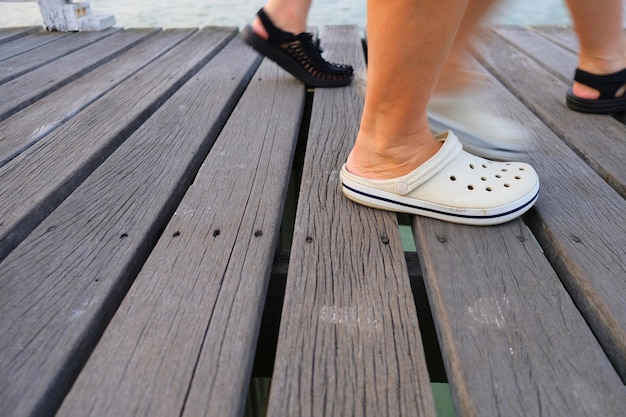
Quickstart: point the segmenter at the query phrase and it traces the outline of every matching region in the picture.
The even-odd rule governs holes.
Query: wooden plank
[[[54,61],[45,66],[38,68],[10,81],[0,85],[0,92],[7,100],[0,102],[0,120],[7,118],[39,99],[112,59],[158,31],[158,29],[136,29],[123,32],[119,32],[105,38],[98,45],[79,50]],[[0,64],[6,63],[12,60],[7,60]]]
[[[231,37],[235,36],[235,30],[206,30],[193,36],[91,105],[4,166],[0,168],[0,183],[2,187],[0,198],[0,259],[2,259],[21,241],[56,207],[153,112],[190,77],[216,54]]]
[[[40,49],[36,49],[0,62],[0,84],[3,84],[20,76],[41,67],[58,59],[81,49],[120,31],[120,29],[112,29],[102,32],[93,32],[85,34],[73,34],[70,36],[63,37],[64,42],[53,42],[46,47]],[[66,65],[57,70],[62,74],[67,72],[72,66]],[[42,39],[45,39],[46,32],[41,32]]]
[[[131,75],[160,56],[192,33],[194,29],[164,31],[152,37],[118,57],[72,82],[63,88],[44,97],[23,110],[0,122],[0,167],[18,155],[65,122],[76,115],[95,100],[107,93]]]
[[[537,215],[529,219],[533,231],[546,251],[546,255],[604,347],[623,379],[626,380],[626,316],[623,309],[626,304],[626,223],[623,216],[626,211],[625,189],[626,169],[623,163],[626,158],[625,127],[612,118],[581,114],[567,110],[562,102],[567,85],[551,75],[532,59],[495,35],[486,47],[480,48],[481,59],[498,78],[558,135],[568,135],[568,142],[575,140],[589,145],[583,161],[558,139],[544,129],[534,131],[535,147],[531,152],[531,162],[538,170],[542,183],[542,194],[537,205]],[[597,164],[605,168],[607,175],[597,176],[586,163],[598,170]],[[592,144],[599,140],[598,147]]]
[[[300,192],[282,318],[267,416],[363,416],[434,415],[433,401],[420,338],[419,326],[395,215],[355,205],[341,195],[338,172],[357,134],[363,100],[354,86],[344,88],[315,90],[314,100]],[[325,30],[321,37],[326,56],[332,61],[351,63],[358,71],[365,67],[359,31],[353,27],[333,27]]]
[[[562,47],[575,54],[579,49],[579,45],[577,37],[572,26],[566,26],[562,27],[556,26],[531,26],[529,29],[543,36]]]
[[[520,28],[499,28],[496,33],[505,38],[506,42],[494,35],[489,42],[494,42],[494,48],[487,54],[487,48],[483,48],[484,60],[508,86],[513,91],[531,108],[589,164],[617,190],[622,196],[626,198],[626,170],[623,162],[626,158],[626,142],[620,139],[626,137],[626,125],[604,115],[590,115],[573,112],[565,106],[565,92],[570,86],[577,60],[575,54],[566,51],[533,32]],[[500,59],[519,60],[517,65],[504,64]],[[509,43],[515,45],[522,53],[509,46]],[[549,71],[545,77],[541,74]],[[562,82],[555,79],[555,74]]]
[[[199,168],[201,163],[258,64],[258,56],[238,39],[236,44],[228,47],[197,73],[143,124],[38,227],[0,266],[0,315],[1,319],[0,351],[12,353],[1,357],[0,414],[16,416],[54,414],[141,266]],[[202,32],[168,60],[161,60],[159,68],[166,76],[186,74],[165,67],[176,57],[182,66],[194,56],[199,60],[233,32]],[[108,126],[103,125],[94,133],[105,136]],[[172,270],[165,272],[166,279],[172,282]],[[116,404],[123,403],[124,394],[114,399]],[[83,416],[89,411],[82,407],[77,414]],[[98,379],[99,388],[104,387],[104,380]],[[149,367],[160,369],[151,361]],[[193,369],[195,360],[187,363]],[[130,409],[116,415],[127,415]],[[238,66],[232,66],[236,57]]]
[[[289,256],[289,250],[279,249],[275,255],[260,328],[253,370],[253,377],[266,378],[271,378],[276,354],[276,349],[288,270]],[[428,372],[431,382],[447,383],[447,378],[429,305],[417,254],[416,252],[404,251],[411,287],[415,301]],[[281,236],[285,231],[285,216],[283,216],[283,222],[281,226]],[[285,212],[290,208],[286,205]],[[295,205],[293,209],[295,215]]]
[[[626,405],[623,384],[583,318],[523,223],[518,220],[501,226],[485,228],[453,225],[426,218],[415,218],[415,237],[441,346],[457,416],[517,416],[544,415],[569,417],[578,416],[622,416]]]
[[[50,48],[50,44],[70,35],[67,33],[51,32],[39,31],[20,38],[13,41],[0,44],[0,61],[1,61],[46,45]],[[37,52],[43,53],[43,48]]]
[[[244,410],[263,305],[271,271],[304,99],[303,86],[267,60],[255,75],[162,236],[60,411],[62,416],[120,416],[130,412],[155,416],[241,416]],[[242,56],[257,55],[237,38],[238,49],[233,49],[222,68],[239,67]],[[215,82],[230,74],[217,68]],[[200,94],[197,101],[207,100]]]
[[[7,100],[0,103],[0,121],[19,111],[39,99],[117,56],[153,34],[157,33],[158,29],[132,29],[128,31],[116,33],[103,39],[101,44],[77,51],[55,60],[44,66],[31,71],[0,85],[0,92]],[[0,65],[13,61],[5,60]]]
[[[561,79],[566,83],[571,83],[577,63],[577,57],[574,51],[566,49],[559,44],[537,32],[524,27],[510,26],[493,26],[492,31],[508,41],[527,55],[531,56],[542,66],[553,75]],[[561,100],[564,105],[565,102],[565,94],[563,90]],[[571,29],[566,32],[572,33]]]
[[[4,28],[0,28],[0,44],[12,41],[28,34],[33,33],[42,29],[40,26],[32,26],[28,27],[18,27]]]

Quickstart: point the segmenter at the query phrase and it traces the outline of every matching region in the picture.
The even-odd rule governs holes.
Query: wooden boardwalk
[[[458,416],[624,416],[626,399],[626,126],[612,117],[577,114],[566,109],[563,99],[576,63],[576,40],[569,28],[496,27],[473,52],[473,67],[487,75],[486,88],[476,103],[523,122],[532,133],[534,144],[527,157],[540,174],[542,192],[535,207],[524,218],[492,228],[461,226],[423,218],[410,218],[417,252],[403,248],[396,215],[355,205],[341,195],[337,174],[357,133],[362,101],[355,87],[311,91],[243,44],[235,29],[113,29],[92,33],[44,33],[35,28],[0,29],[0,416],[242,416],[252,375],[272,372],[267,416],[435,416],[430,381],[447,379]],[[362,41],[357,28],[332,26],[319,31],[326,58],[365,69]],[[445,372],[432,363],[440,354]]]

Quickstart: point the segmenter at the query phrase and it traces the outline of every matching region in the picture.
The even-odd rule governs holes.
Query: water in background
[[[250,21],[255,13],[266,2],[262,0],[167,0],[156,2],[152,0],[88,0],[94,14],[114,15],[118,27],[200,27],[212,25],[223,26],[236,26],[241,28]],[[562,0],[504,0],[495,9],[490,20],[495,23],[524,25],[529,24],[570,24],[570,18]],[[365,0],[314,0],[309,17],[309,25],[316,26],[343,24],[354,24],[364,29],[366,19]],[[0,27],[42,25],[37,3],[4,3],[0,1]]]

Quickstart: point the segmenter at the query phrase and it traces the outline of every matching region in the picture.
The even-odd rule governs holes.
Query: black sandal
[[[586,99],[578,97],[574,95],[571,88],[567,91],[566,98],[567,106],[572,110],[584,113],[607,114],[626,112],[626,68],[620,71],[615,73],[604,75],[597,75],[576,68],[574,81],[584,84],[599,91],[600,95],[598,99]],[[620,96],[616,96],[620,89],[623,89]]]
[[[322,49],[314,44],[312,34],[304,32],[297,35],[278,29],[269,18],[262,8],[257,14],[268,34],[268,40],[264,39],[255,34],[250,25],[246,26],[242,33],[243,39],[258,52],[277,63],[281,67],[308,86],[315,87],[338,87],[345,86],[351,83],[353,79],[353,68],[348,65],[336,64],[328,62],[321,56]]]

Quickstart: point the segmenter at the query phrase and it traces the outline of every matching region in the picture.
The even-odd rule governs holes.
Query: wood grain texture
[[[94,43],[120,32],[120,28],[116,28],[101,32],[91,32],[83,34],[71,34],[71,36],[63,37],[63,41],[53,42],[42,48],[39,48],[0,62],[0,84],[5,84],[9,81],[52,62],[78,51]],[[56,71],[56,76],[67,76],[67,73],[71,74],[73,70],[72,66],[66,64],[63,68],[63,71]],[[45,40],[45,32],[40,32],[40,36]],[[0,115],[6,111],[4,107],[1,107]],[[82,53],[83,60],[86,54]]]
[[[438,333],[457,416],[586,416],[621,416],[626,406],[623,384],[583,318],[523,223],[519,220],[503,225],[485,228],[453,225],[430,219],[417,217],[414,221],[415,238]]]
[[[2,61],[20,54],[39,48],[46,47],[50,47],[52,43],[60,40],[70,35],[69,33],[51,32],[39,31],[16,39],[10,42],[0,43],[0,61]],[[43,49],[37,51],[41,54]]]
[[[2,415],[22,416],[54,413],[123,296],[200,166],[204,156],[220,131],[258,63],[258,56],[239,42],[224,50],[191,79],[130,137],[16,249],[0,265],[0,317],[1,323],[0,350],[11,353],[0,358],[0,406]],[[196,47],[207,45],[220,32],[197,37]],[[165,277],[168,281],[178,275],[167,270]],[[231,66],[235,56],[238,60],[238,67]],[[77,415],[85,415],[87,409],[81,408]],[[121,398],[114,398],[117,405],[122,403]],[[176,299],[176,292],[167,295]],[[230,33],[221,31],[222,38]],[[98,390],[104,382],[98,380]]]
[[[433,401],[421,343],[417,317],[395,215],[355,205],[343,197],[340,190],[338,174],[357,133],[363,101],[353,86],[342,88],[315,91],[299,200],[268,412],[268,416],[363,416],[434,415]],[[365,68],[358,32],[354,27],[334,27],[323,31],[321,37],[326,56],[332,61],[353,64],[357,70]]]
[[[40,26],[30,26],[28,27],[18,27],[4,28],[0,28],[0,44],[2,44],[18,39],[23,36],[39,31],[42,29]]]
[[[531,26],[529,29],[543,36],[573,53],[577,53],[579,46],[577,36],[572,26]]]
[[[122,53],[159,29],[131,29],[124,32],[117,31],[101,40],[97,48],[86,47],[64,56],[0,85],[0,93],[6,100],[0,101],[0,120],[13,114],[39,99]],[[80,37],[84,33],[101,33],[99,32],[80,32]]]
[[[35,102],[27,108],[0,122],[0,167],[27,149],[43,137],[79,113],[83,109],[100,97],[106,94],[120,83],[163,54],[194,32],[193,28],[184,30],[167,30],[154,35],[125,53],[72,82],[63,88],[52,93]]]
[[[83,416],[86,408],[95,416],[141,415],[164,416],[240,416],[244,408],[263,305],[276,245],[283,205],[304,99],[304,88],[268,61],[259,69],[199,172],[88,364],[58,415]],[[243,54],[256,54],[238,39],[239,49],[233,50],[221,70],[213,70],[216,79],[228,76],[234,63],[240,63]]]
[[[0,173],[0,258],[1,260],[72,191],[152,113],[203,65],[213,57],[236,32],[230,30],[204,30],[188,39],[101,98],[1,168]]]
[[[624,190],[626,150],[626,127],[612,118],[578,114],[565,108],[563,97],[567,85],[551,75],[533,60],[500,38],[493,36],[489,48],[480,48],[481,60],[547,125],[579,153],[583,154],[581,159],[548,130],[539,125],[533,130],[534,146],[530,154],[530,161],[539,173],[542,185],[542,192],[537,207],[537,215],[529,219],[533,231],[546,251],[546,255],[604,347],[624,380],[626,380],[626,243],[626,204]],[[602,177],[594,173],[590,166],[597,171],[606,172]],[[525,110],[528,119],[533,117]],[[494,96],[505,94],[495,92]]]

